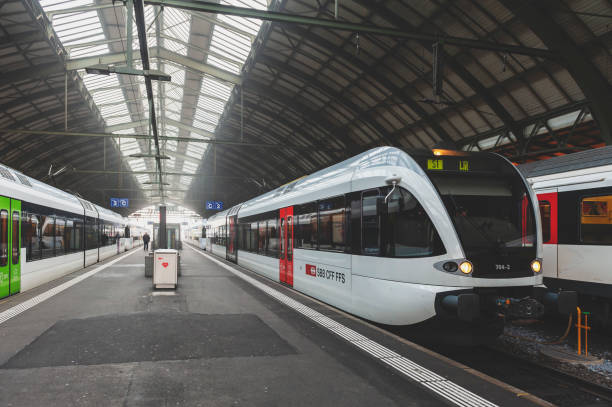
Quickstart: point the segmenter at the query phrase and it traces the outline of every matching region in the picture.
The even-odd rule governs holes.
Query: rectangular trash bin
[[[153,282],[154,288],[174,288],[177,286],[178,274],[178,251],[173,249],[160,249],[154,251],[154,269]]]
[[[154,253],[150,252],[145,256],[145,277],[153,277],[154,262],[153,261],[154,259],[153,254]]]

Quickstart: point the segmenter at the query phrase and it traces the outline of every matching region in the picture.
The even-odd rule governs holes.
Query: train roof
[[[126,223],[126,219],[124,218],[119,214],[109,209],[94,204],[95,207],[101,219],[114,222],[125,224]]]
[[[14,198],[58,209],[75,213],[82,214],[84,210],[88,216],[95,216],[105,214],[104,219],[118,221],[124,217],[108,209],[100,207],[84,199],[78,197],[70,193],[47,184],[26,175],[12,168],[0,164],[0,187],[5,191],[4,193]]]
[[[597,148],[540,161],[519,165],[518,167],[522,174],[527,178],[531,178],[548,175],[562,173],[608,165],[612,165],[612,145],[607,147]]]
[[[268,203],[290,193],[297,194],[308,191],[316,191],[322,188],[330,182],[346,177],[350,179],[355,171],[370,168],[384,166],[397,166],[410,168],[417,173],[426,176],[422,169],[408,153],[400,149],[393,147],[378,147],[369,150],[331,166],[301,178],[244,202],[240,209],[240,214],[250,212],[250,209],[257,207],[264,203]],[[278,209],[275,207],[270,207],[269,210]]]

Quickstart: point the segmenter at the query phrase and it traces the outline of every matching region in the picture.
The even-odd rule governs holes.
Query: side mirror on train
[[[395,174],[391,175],[393,176],[390,176],[385,179],[385,183],[388,185],[392,185],[393,187],[389,193],[388,193],[384,199],[384,202],[387,203],[389,198],[393,193],[401,180],[401,177],[400,177]]]

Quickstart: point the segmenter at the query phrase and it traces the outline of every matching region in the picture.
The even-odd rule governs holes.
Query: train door
[[[226,259],[235,263],[237,259],[237,216],[228,216],[228,228],[227,235],[228,239],[227,244]]]
[[[554,278],[558,278],[558,197],[556,188],[554,189],[547,189],[538,193],[538,198],[542,229],[543,255],[543,273],[544,277]]]
[[[280,209],[280,263],[279,267],[280,275],[279,277],[281,282],[288,284],[289,286],[293,286],[293,207],[289,207]]]
[[[20,268],[21,240],[21,201],[17,200],[11,199],[11,212],[10,217],[11,241],[10,245],[11,249],[10,259],[10,295],[20,292],[20,282],[21,272]]]
[[[12,200],[6,197],[0,197],[0,298],[2,298],[20,291],[20,243],[21,231],[20,227],[21,223],[21,202],[17,200]]]

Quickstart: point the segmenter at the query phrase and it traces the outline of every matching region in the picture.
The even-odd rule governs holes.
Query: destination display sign
[[[448,155],[422,156],[413,156],[422,169],[431,174],[436,173],[470,174],[474,173],[481,174],[497,174],[501,169],[506,167],[502,158],[491,155],[456,155],[452,156]]]
[[[470,172],[470,161],[469,159],[453,157],[445,157],[443,158],[439,158],[427,159],[427,170],[436,171],[447,171]]]

